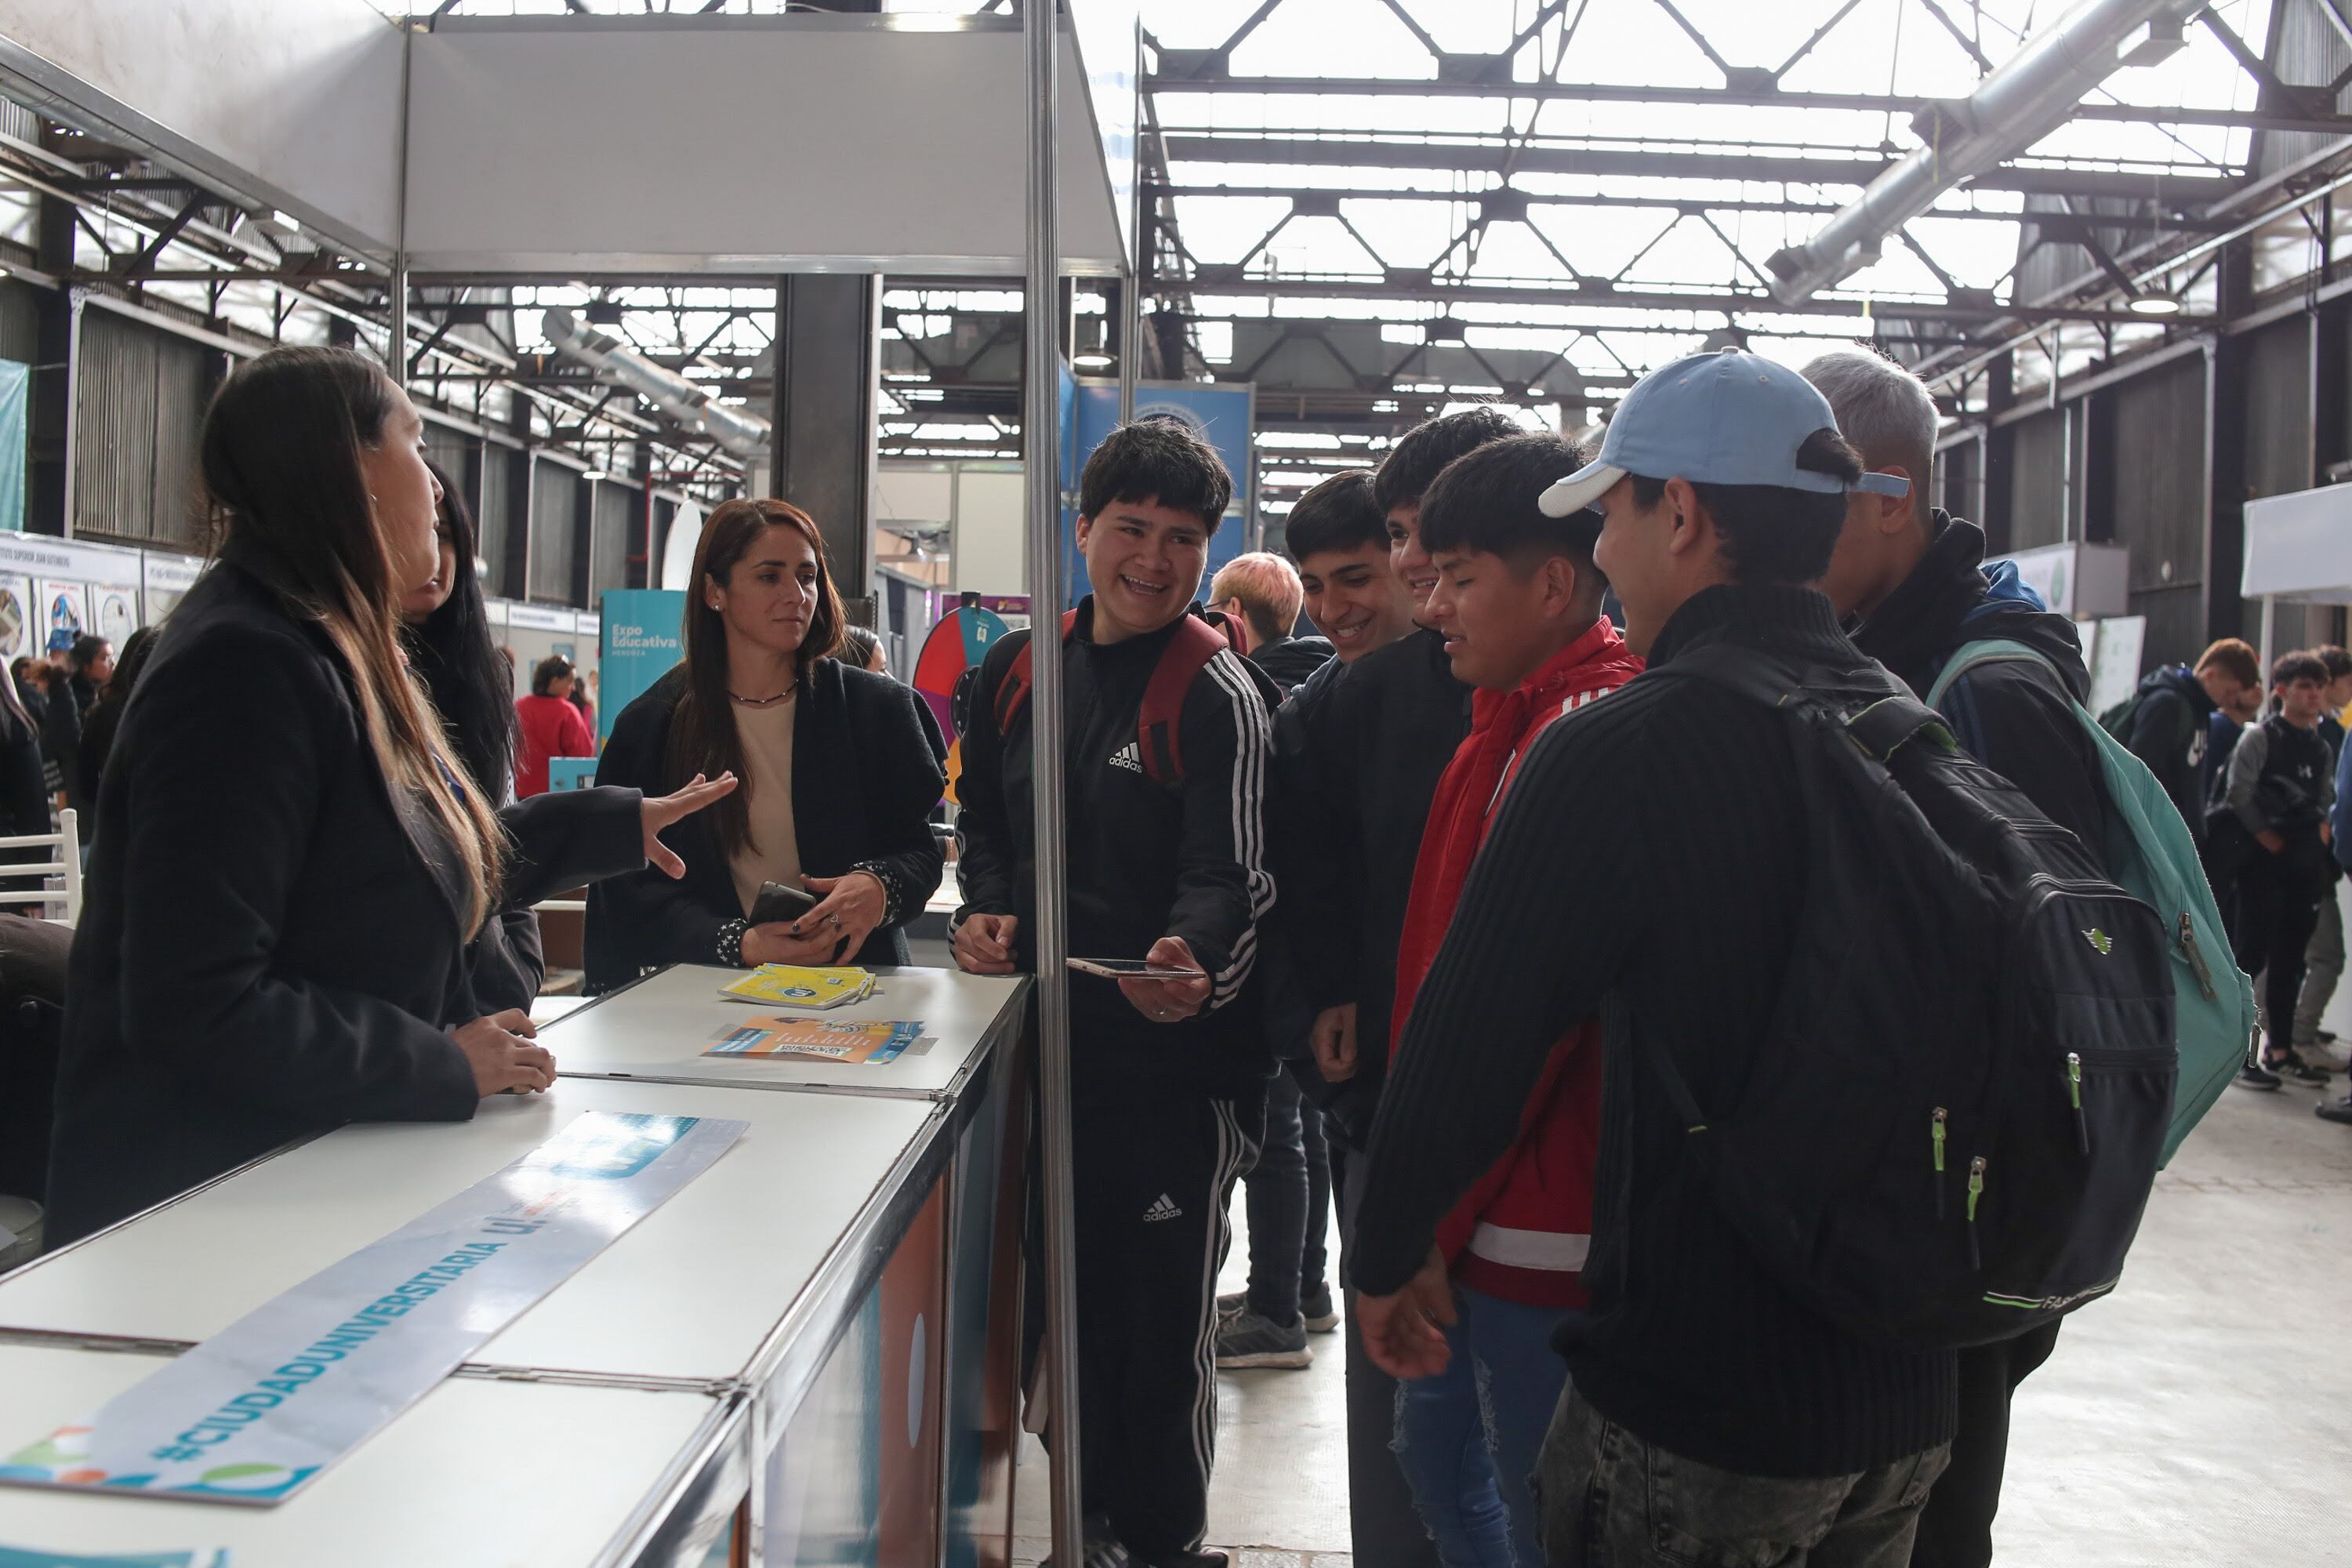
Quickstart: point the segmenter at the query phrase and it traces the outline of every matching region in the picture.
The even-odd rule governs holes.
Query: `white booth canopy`
[[[2241,592],[2245,598],[2352,605],[2352,485],[2328,487],[2248,501],[2244,515],[2244,552]]]
[[[494,273],[891,271],[1003,275],[1024,269],[1026,77],[1018,20],[996,16],[822,15],[466,17],[396,22],[364,0],[13,0],[0,11],[0,85],[66,117],[156,149],[163,159],[263,210],[281,209],[343,247],[386,261],[404,249],[414,271]],[[1132,0],[1093,0],[1063,38],[1060,233],[1066,271],[1117,274],[1134,174]]]

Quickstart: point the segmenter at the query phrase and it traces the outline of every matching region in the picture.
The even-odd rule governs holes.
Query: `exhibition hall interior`
[[[2352,0],[0,0],[0,1568],[1906,1568],[2343,1564],[2352,1365],[2334,1332],[2352,1287]]]

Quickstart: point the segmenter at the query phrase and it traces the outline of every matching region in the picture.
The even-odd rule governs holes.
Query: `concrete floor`
[[[2352,1131],[2313,1117],[2314,1092],[2289,1089],[2267,1096],[2231,1089],[2159,1180],[2121,1289],[2071,1320],[2051,1361],[2019,1392],[1998,1547],[2003,1568],[2213,1564],[2249,1568],[2336,1568],[2352,1561],[2344,1529],[2346,1489],[2352,1486],[2352,1364],[2334,1333],[2352,1302]],[[1211,1503],[1211,1541],[1240,1551],[1236,1568],[1348,1568],[1341,1359],[1336,1336],[1316,1336],[1317,1363],[1304,1372],[1256,1371],[1222,1376],[1220,1443]],[[1020,1563],[1045,1555],[1046,1463],[1033,1439],[1019,1477]],[[1221,1289],[1239,1289],[1245,1270],[1246,1239],[1238,1237]]]

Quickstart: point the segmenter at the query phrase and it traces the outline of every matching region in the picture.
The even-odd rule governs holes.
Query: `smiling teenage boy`
[[[1087,461],[1076,537],[1092,591],[1063,623],[1067,922],[1076,956],[1150,961],[1201,972],[1197,979],[1146,982],[1068,975],[1081,1467],[1089,1568],[1221,1564],[1223,1557],[1200,1552],[1216,1425],[1213,1286],[1230,1236],[1224,1216],[1234,1176],[1254,1157],[1269,1066],[1250,980],[1275,883],[1265,868],[1262,805],[1270,747],[1270,683],[1190,610],[1232,482],[1213,449],[1178,424],[1147,419],[1115,429]],[[1034,970],[1034,853],[1027,671],[1033,638],[1024,631],[1000,640],[982,665],[963,742],[959,831],[963,903],[952,928],[957,963],[978,974]]]
[[[1458,1321],[1446,1334],[1454,1354],[1444,1373],[1406,1383],[1397,1406],[1395,1447],[1445,1563],[1507,1561],[1529,1568],[1544,1563],[1535,1500],[1528,1483],[1567,1373],[1549,1342],[1565,1310],[1585,1304],[1580,1278],[1590,1239],[1592,1173],[1598,1152],[1601,1054],[1597,1021],[1585,1019],[1558,1043],[1522,1115],[1517,1141],[1454,1207],[1436,1234]],[[1428,491],[1420,509],[1420,535],[1438,574],[1422,614],[1442,638],[1455,678],[1475,689],[1472,729],[1443,774],[1423,837],[1398,959],[1394,1034],[1400,1045],[1420,984],[1435,955],[1480,846],[1527,748],[1548,726],[1628,683],[1643,667],[1600,610],[1607,584],[1591,559],[1600,515],[1546,516],[1536,500],[1558,476],[1581,467],[1584,454],[1557,435],[1537,434],[1495,442],[1454,462]],[[1465,1450],[1474,1444],[1487,1451],[1494,1480],[1486,1497],[1465,1497]]]

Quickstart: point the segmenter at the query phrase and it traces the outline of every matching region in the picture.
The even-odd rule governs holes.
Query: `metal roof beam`
[[[1515,168],[1531,172],[1672,179],[1738,181],[1864,187],[1893,165],[1888,160],[1601,148],[1507,147],[1499,142],[1441,143],[1381,140],[1376,133],[1332,132],[1327,140],[1279,135],[1171,133],[1164,137],[1169,162],[1360,168],[1430,169],[1504,174]],[[2230,177],[2154,171],[2142,172],[2002,166],[1964,183],[1969,188],[2157,201],[2167,205],[2193,205],[2228,194],[2238,183]]]
[[[1858,92],[1788,91],[1699,85],[1644,85],[1443,79],[1270,77],[1199,80],[1152,72],[1142,79],[1145,92],[1168,96],[1214,91],[1226,96],[1257,94],[1280,96],[1464,98],[1830,110],[1894,114],[1908,119],[1942,100]],[[2326,134],[2352,134],[2352,116],[2335,114],[2284,114],[2273,111],[2119,104],[2079,104],[2072,118],[2087,121],[2207,126]]]

